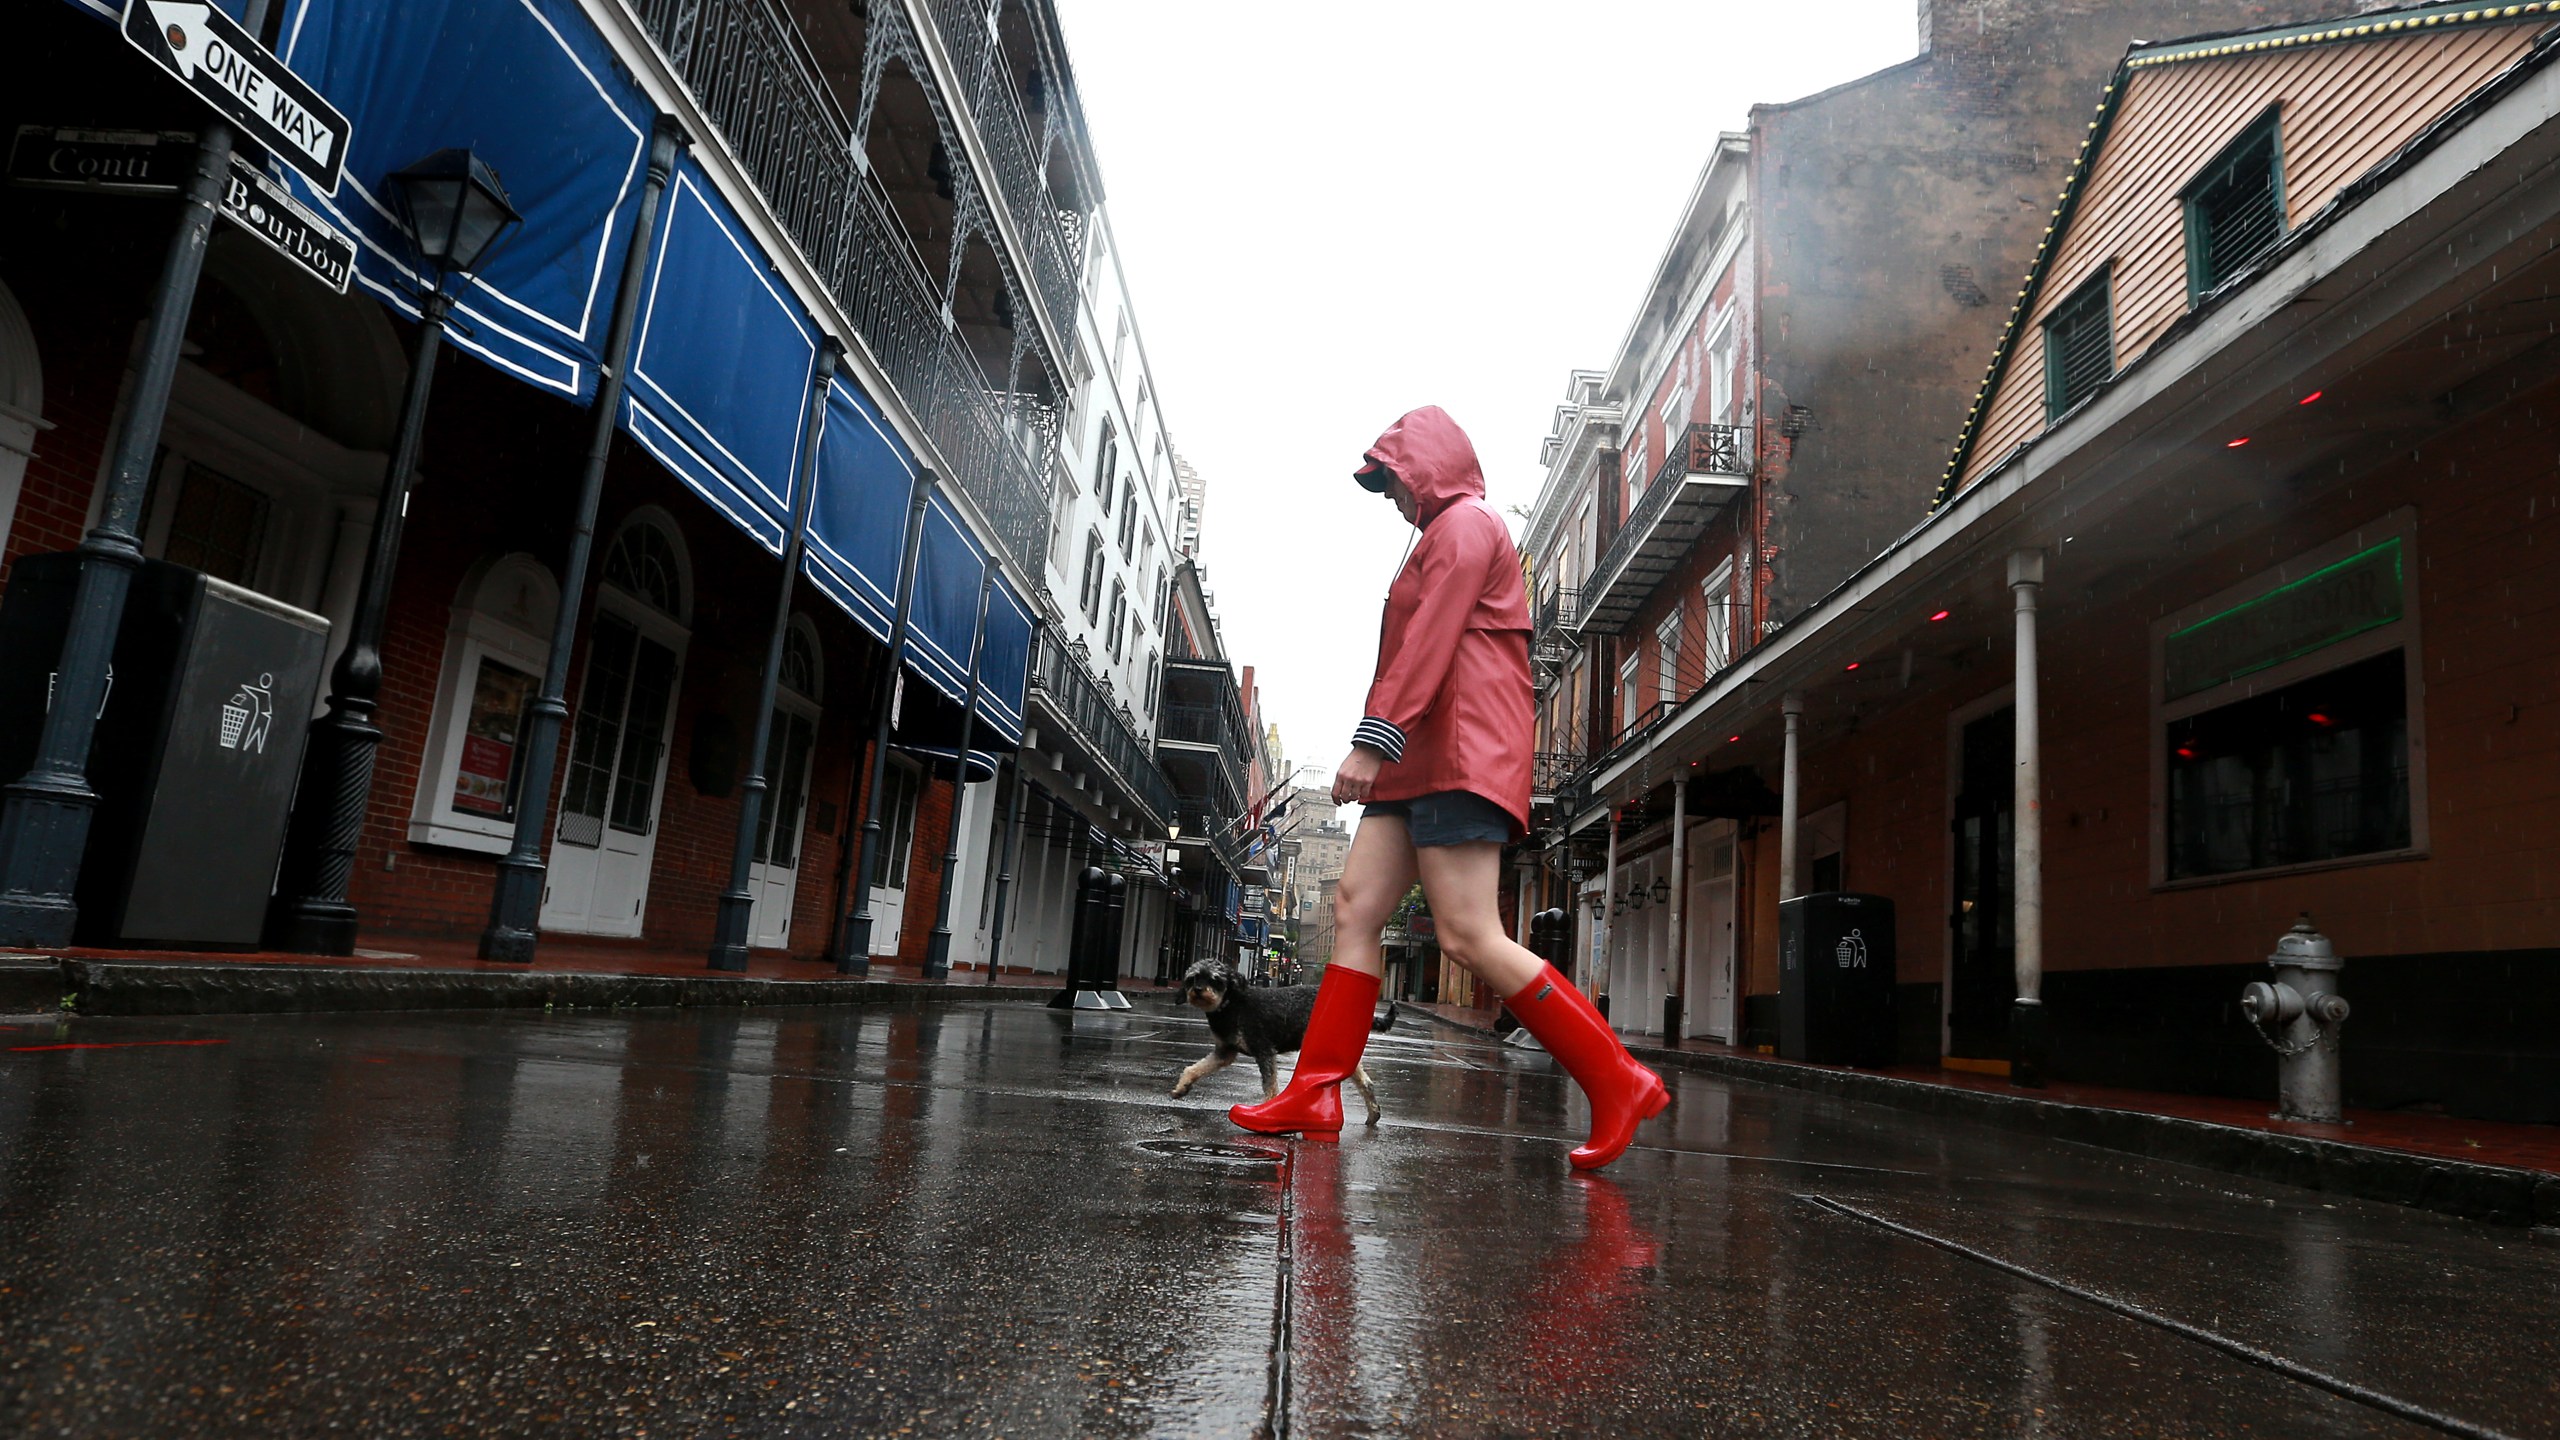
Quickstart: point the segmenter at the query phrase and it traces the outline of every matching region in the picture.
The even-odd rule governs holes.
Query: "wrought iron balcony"
[[[1172,786],[1146,745],[1067,646],[1059,645],[1045,632],[1038,638],[1032,671],[1033,695],[1076,731],[1093,754],[1113,769],[1159,827],[1177,812]]]
[[[1693,542],[1721,510],[1746,491],[1748,472],[1741,426],[1698,424],[1688,427],[1682,442],[1660,467],[1600,559],[1583,591],[1584,611],[1579,628],[1594,634],[1621,635],[1651,594],[1686,558]]]
[[[936,25],[968,91],[968,111],[990,160],[1001,197],[1028,251],[1032,281],[1058,335],[1073,336],[1078,318],[1077,250],[1069,245],[1046,181],[1045,144],[1036,145],[993,25],[994,9],[973,0],[932,0]]]
[[[1054,425],[1026,419],[1022,399],[996,387],[944,318],[942,303],[887,195],[859,161],[850,124],[790,24],[767,0],[626,0],[761,194],[766,207],[816,273],[938,451],[946,477],[968,495],[998,533],[993,538],[1030,573],[1039,574],[1047,530],[1046,448],[1054,443]],[[1045,208],[1032,218],[1046,218],[1054,239],[1055,214]],[[1071,309],[1060,323],[1072,332]]]
[[[1537,752],[1534,757],[1532,794],[1533,804],[1554,797],[1583,767],[1586,757],[1579,751]]]

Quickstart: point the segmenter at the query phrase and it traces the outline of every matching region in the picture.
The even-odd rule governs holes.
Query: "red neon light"
[[[2305,717],[2310,723],[2326,727],[2333,723],[2332,718],[2323,712],[2311,712]]]
[[[1950,617],[1951,611],[1943,609],[1938,611],[1929,617],[1930,623],[1935,623],[1943,621]]]
[[[2250,436],[2241,436],[2226,442],[2226,448],[2236,449],[2245,446],[2250,443]]]
[[[1857,670],[1862,662],[1856,661],[1851,661],[1844,668],[1848,671],[1853,671]]]
[[[1743,738],[1740,734],[1736,734],[1729,737],[1729,743],[1739,743]]]
[[[2174,753],[2180,758],[2191,759],[2195,758],[2197,752],[2190,746],[2179,746]]]
[[[2302,398],[2297,404],[2302,405],[2309,405],[2321,399],[2325,392],[2320,390],[2315,390]]]
[[[14,1046],[8,1048],[13,1053],[177,1046],[206,1046],[228,1044],[229,1040],[222,1038],[188,1039],[117,1042],[77,1042]]]

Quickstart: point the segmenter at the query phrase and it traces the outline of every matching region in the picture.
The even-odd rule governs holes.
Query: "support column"
[[[728,885],[716,902],[714,940],[707,959],[708,968],[738,973],[747,969],[751,941],[753,849],[769,789],[770,739],[794,597],[813,507],[828,398],[841,355],[839,344],[830,337],[819,349],[811,377],[811,400],[791,518],[781,558],[781,572],[751,732],[748,774],[743,784]]]
[[[2008,557],[2008,578],[2015,602],[2015,765],[2013,807],[2013,925],[2016,995],[2011,1020],[2012,1083],[2041,1088],[2049,1056],[2049,1033],[2042,1001],[2041,787],[2037,625],[2039,591],[2044,579],[2045,556],[2041,550],[2021,550]]]
[[[591,413],[591,436],[584,460],[550,649],[541,686],[523,721],[524,765],[515,793],[517,815],[510,851],[498,864],[489,921],[481,936],[478,953],[483,960],[528,963],[534,958],[546,881],[551,789],[568,714],[565,692],[606,473],[620,416],[628,357],[664,190],[688,138],[672,117],[660,115],[654,123],[644,183],[610,318]]]
[[[1595,922],[1595,974],[1588,978],[1592,992],[1605,998],[1609,992],[1613,969],[1612,953],[1615,937],[1614,911],[1619,903],[1617,886],[1618,870],[1619,819],[1617,806],[1612,803],[1607,806],[1605,823],[1608,827],[1603,896]]]
[[[993,985],[1000,970],[1018,837],[1022,822],[1027,781],[1018,751],[1012,761],[1012,783],[1008,786],[1006,811],[997,823],[1002,827],[988,950],[985,959],[984,983]],[[1036,633],[1032,642],[1036,646],[1039,642]]]
[[[1676,1044],[1685,1014],[1686,900],[1688,869],[1686,794],[1688,788],[1685,776],[1675,776],[1673,783],[1674,801],[1671,841],[1671,885],[1664,1016],[1664,1044]]]
[[[974,723],[981,694],[985,627],[997,569],[992,555],[985,563],[971,646],[968,685],[954,768],[954,790],[937,902],[936,923],[930,936],[922,973],[925,979],[947,978],[952,937],[951,916],[962,841],[962,824]]]
[[[1800,808],[1800,738],[1803,703],[1800,693],[1790,691],[1783,696],[1784,745],[1781,799],[1779,897],[1782,902],[1799,896]]]
[[[870,879],[875,859],[881,853],[882,831],[879,812],[899,677],[902,672],[915,586],[920,578],[922,525],[937,481],[934,472],[920,468],[911,481],[910,505],[901,550],[901,566],[884,663],[886,670],[879,688],[852,885],[854,908],[837,931],[838,950],[832,957],[840,974],[867,975],[871,967],[872,916]]]

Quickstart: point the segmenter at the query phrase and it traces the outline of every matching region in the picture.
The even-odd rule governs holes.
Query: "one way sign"
[[[348,130],[346,117],[292,72],[230,16],[210,3],[178,3],[174,0],[129,0],[122,29],[129,42],[200,95],[245,133],[309,179],[322,193],[335,194],[342,173]]]

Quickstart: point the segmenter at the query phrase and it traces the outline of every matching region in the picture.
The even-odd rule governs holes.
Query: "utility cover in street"
[[[180,79],[256,142],[273,151],[324,193],[335,195],[342,174],[348,126],[347,118],[225,13],[208,3],[172,3],[168,0],[129,0],[122,27],[125,37],[142,53]]]
[[[234,156],[224,188],[220,212],[341,295],[348,290],[357,255],[355,243],[297,202],[281,187],[254,166]]]

